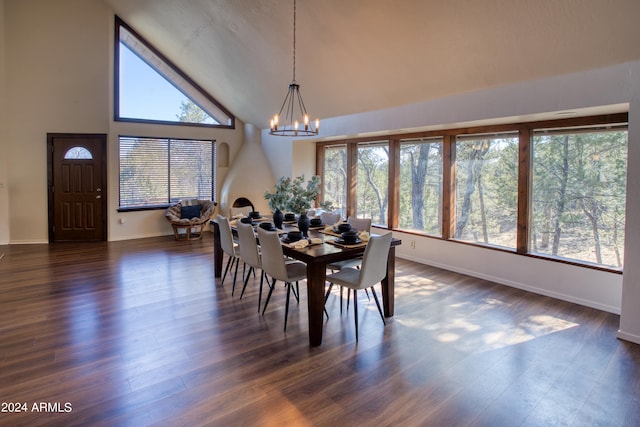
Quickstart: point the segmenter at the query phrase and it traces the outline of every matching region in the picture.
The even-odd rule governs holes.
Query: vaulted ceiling
[[[296,76],[309,112],[314,117],[326,118],[408,104],[494,86],[607,66],[640,59],[640,0],[297,0],[297,23]],[[293,0],[105,0],[117,14],[243,121],[266,127],[271,116],[278,111],[292,77]]]

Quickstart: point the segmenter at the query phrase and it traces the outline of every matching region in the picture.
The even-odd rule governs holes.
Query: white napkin
[[[318,244],[322,244],[322,242],[323,242],[321,238],[311,238],[309,243],[312,245]]]
[[[333,232],[333,226],[328,226],[324,228],[324,231],[327,232]]]
[[[291,244],[291,248],[292,247],[296,249],[301,249],[309,245],[309,241],[305,239],[302,239]]]
[[[364,242],[368,242],[370,236],[369,232],[365,231],[364,231],[359,234],[359,238]]]

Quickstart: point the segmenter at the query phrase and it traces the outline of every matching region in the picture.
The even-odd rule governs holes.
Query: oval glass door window
[[[83,147],[78,146],[70,148],[66,153],[65,152],[64,159],[92,159],[93,157],[90,151]]]

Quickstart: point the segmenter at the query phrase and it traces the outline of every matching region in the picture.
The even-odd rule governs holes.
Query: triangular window
[[[114,19],[116,25],[115,62],[115,103],[115,121],[151,122],[167,124],[183,124],[230,128],[235,128],[235,118],[227,110],[118,17]]]

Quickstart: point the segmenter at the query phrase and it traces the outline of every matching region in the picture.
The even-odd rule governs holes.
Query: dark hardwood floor
[[[352,307],[340,315],[337,290],[329,299],[323,346],[315,349],[308,346],[305,284],[301,283],[301,303],[292,305],[287,333],[283,332],[285,291],[280,283],[263,317],[257,310],[258,280],[251,279],[245,297],[239,301],[240,283],[233,298],[229,277],[223,286],[213,280],[212,238],[208,232],[203,241],[175,242],[172,236],[108,243],[0,246],[0,367],[0,425],[163,426],[194,425],[327,426],[635,426],[640,425],[640,346],[615,339],[619,316],[536,295],[478,279],[403,260],[397,262],[395,315],[384,328],[374,304],[362,294],[359,301],[360,339],[355,343]]]

